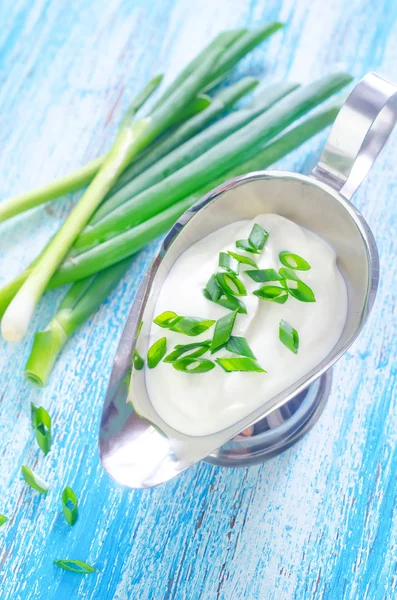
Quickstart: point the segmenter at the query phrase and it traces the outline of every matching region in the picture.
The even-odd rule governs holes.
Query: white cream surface
[[[162,287],[156,306],[154,317],[165,311],[175,311],[178,315],[199,317],[205,319],[218,319],[226,314],[229,310],[204,298],[202,291],[212,274],[223,270],[218,267],[219,252],[230,250],[253,258],[260,268],[280,268],[279,252],[286,251],[297,254],[309,262],[311,270],[295,272],[313,291],[317,301],[313,303],[301,302],[290,296],[284,305],[258,298],[251,293],[265,284],[256,283],[244,273],[248,266],[240,264],[240,277],[247,289],[247,296],[240,298],[246,304],[248,315],[238,313],[232,334],[246,338],[258,362],[267,373],[237,372],[227,373],[218,365],[208,373],[192,374],[178,371],[169,363],[160,362],[153,370],[146,367],[145,377],[150,400],[155,410],[165,422],[180,432],[195,436],[202,436],[220,431],[237,422],[287,388],[318,365],[332,350],[341,335],[347,316],[347,289],[343,278],[336,264],[336,254],[332,247],[319,236],[276,214],[261,214],[252,221],[238,221],[226,226],[195,243],[177,259]],[[186,344],[213,338],[214,327],[199,336],[191,337],[166,330],[152,323],[150,335],[150,345],[165,335],[167,339],[167,355],[178,344]],[[261,255],[249,254],[235,247],[235,240],[248,238],[254,223],[260,224],[270,234]],[[299,332],[299,349],[296,355],[279,341],[279,323],[282,318]],[[215,355],[205,354],[201,358],[237,357],[225,350],[220,350]]]

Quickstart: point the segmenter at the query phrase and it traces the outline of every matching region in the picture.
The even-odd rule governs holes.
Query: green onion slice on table
[[[149,349],[147,355],[147,363],[149,368],[155,368],[165,355],[166,353],[167,341],[165,337],[162,337],[153,344]]]
[[[201,356],[206,353],[209,349],[211,344],[211,339],[203,342],[199,342],[183,345],[176,345],[173,351],[164,358],[164,362],[171,363],[181,358],[184,354],[189,353],[183,358],[196,358]]]
[[[247,338],[236,336],[231,336],[226,344],[226,350],[232,353],[238,354],[242,356],[249,357],[255,359],[255,357],[246,339]]]
[[[48,412],[41,406],[35,409],[35,413],[34,430],[35,428],[36,439],[39,446],[45,455],[48,454],[51,447],[52,440],[51,425],[51,418]]]
[[[188,373],[194,374],[198,374],[210,371],[216,366],[211,360],[200,358],[185,357],[177,360],[171,363],[176,370]]]
[[[68,525],[73,526],[77,522],[78,518],[78,501],[77,497],[75,493],[71,487],[68,486],[63,489],[62,495],[62,507],[64,516],[66,521]]]
[[[5,516],[0,514],[0,527],[5,524],[8,520],[8,517]]]
[[[248,372],[258,372],[267,373],[257,362],[254,358],[250,357],[242,357],[240,358],[219,358],[215,361],[228,373],[237,371]]]
[[[305,271],[311,269],[311,267],[307,261],[300,256],[290,252],[284,251],[279,254],[279,259],[282,264],[286,267],[292,269]]]
[[[295,329],[288,323],[284,320],[280,320],[279,327],[279,338],[282,343],[290,350],[297,355],[299,346],[299,335],[296,329]]]
[[[225,345],[228,341],[231,335],[232,331],[238,313],[238,309],[220,318],[216,323],[214,334],[211,345],[211,353],[213,353],[217,350]]]
[[[84,574],[88,574],[93,573],[98,571],[96,568],[84,562],[79,560],[69,559],[58,559],[54,560],[54,564],[58,567],[62,568],[63,570],[70,571],[75,573]]]
[[[47,493],[49,489],[49,484],[40,476],[24,464],[21,468],[23,477],[28,485],[43,495]]]

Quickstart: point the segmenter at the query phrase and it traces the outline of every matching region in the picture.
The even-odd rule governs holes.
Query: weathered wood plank
[[[101,407],[117,343],[131,301],[156,244],[141,253],[113,296],[66,348],[45,391],[32,390],[21,376],[30,343],[13,348],[0,343],[0,467],[0,511],[11,519],[0,531],[0,588],[2,599],[102,598],[266,600],[351,599],[385,600],[396,596],[396,493],[397,456],[396,365],[397,241],[396,174],[397,138],[396,133],[355,199],[373,229],[379,246],[382,270],[381,286],[374,311],[362,336],[335,369],[332,396],[318,425],[304,440],[283,455],[262,466],[230,471],[202,464],[160,488],[144,492],[122,490],[102,473],[98,460],[96,442]],[[193,3],[183,0],[103,1],[5,0],[0,7],[0,97],[1,199],[39,184],[101,153],[111,141],[120,114],[134,92],[160,69],[166,71],[168,80],[212,35],[227,27],[250,25],[272,19],[288,20],[288,28],[246,59],[237,71],[263,74],[267,81],[286,78],[308,81],[336,67],[348,68],[357,78],[373,68],[397,81],[397,13],[395,0],[365,1],[222,0]],[[0,275],[5,282],[36,254],[67,213],[72,199],[65,199],[1,226]],[[29,425],[29,401],[44,403],[53,415],[55,446],[45,459],[36,448]],[[325,138],[324,134],[280,163],[281,168],[310,172]],[[66,484],[72,485],[81,499],[80,520],[73,529],[65,524],[60,512],[60,492]],[[52,483],[47,498],[38,498],[20,479],[20,464],[30,464]],[[60,572],[51,565],[54,558],[84,559],[98,567],[101,573],[84,577]],[[61,295],[60,291],[49,293],[38,309],[31,332],[47,323]]]

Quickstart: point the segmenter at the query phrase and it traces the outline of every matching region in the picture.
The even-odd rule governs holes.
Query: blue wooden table
[[[297,445],[265,465],[239,470],[225,470],[202,463],[158,489],[131,492],[114,484],[102,471],[97,454],[97,437],[101,408],[116,347],[131,301],[157,244],[140,253],[124,280],[95,317],[67,345],[46,388],[41,392],[24,382],[23,371],[31,339],[18,346],[0,345],[0,511],[10,519],[0,530],[0,599],[148,599],[303,600],[320,599],[383,600],[397,597],[397,416],[396,403],[397,201],[397,136],[396,132],[354,200],[374,231],[381,257],[382,279],[375,308],[362,336],[335,368],[332,395],[318,425]],[[202,0],[194,3],[189,0],[4,0],[0,6],[0,111],[1,199],[59,176],[103,152],[112,140],[118,121],[131,96],[155,73],[165,70],[169,79],[219,30],[277,19],[287,21],[287,27],[243,61],[238,72],[259,74],[269,81],[285,78],[308,81],[336,68],[349,69],[356,78],[373,69],[397,81],[397,0]],[[40,249],[68,213],[73,199],[67,198],[0,226],[1,281],[13,277]],[[47,458],[38,450],[30,426],[30,401],[47,406],[54,422],[54,445]],[[324,134],[283,160],[278,167],[310,172],[325,138]],[[71,529],[61,515],[60,490],[71,484],[80,499],[80,520]],[[20,474],[21,464],[29,464],[52,484],[45,498],[25,486]],[[77,558],[95,565],[100,573],[84,576],[66,573],[53,566],[54,558]],[[46,325],[63,292],[47,293],[36,314],[31,332]]]

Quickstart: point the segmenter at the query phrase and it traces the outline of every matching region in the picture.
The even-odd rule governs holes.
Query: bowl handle
[[[329,185],[338,191],[345,199],[350,199],[366,176],[389,136],[397,120],[397,86],[373,72],[367,74],[352,91],[338,114],[318,163],[312,173],[315,178]]]

